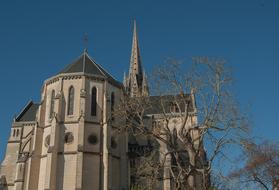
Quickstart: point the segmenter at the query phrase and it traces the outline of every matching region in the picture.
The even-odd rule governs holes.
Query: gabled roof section
[[[189,110],[187,111],[193,112],[194,110],[195,102],[193,102],[194,100],[192,99],[190,94],[186,94],[181,97],[181,95],[171,95],[155,96],[151,96],[147,97],[149,103],[149,107],[146,111],[145,114],[149,115],[150,113],[151,115],[156,114],[169,113],[171,112],[171,108],[174,103],[179,104],[179,105],[182,110],[180,111],[184,112],[185,110],[185,103],[189,104]]]
[[[21,112],[15,119],[16,122],[22,122],[35,121],[36,119],[36,114],[39,107],[39,104],[36,104],[31,101],[29,101],[26,106],[25,106]]]
[[[59,73],[59,74],[68,73],[82,73],[86,74],[93,75],[105,78],[112,82],[117,83],[118,85],[122,84],[119,82],[103,68],[92,59],[88,54],[86,50],[85,50],[82,55],[77,58],[73,63],[69,65],[60,72]]]

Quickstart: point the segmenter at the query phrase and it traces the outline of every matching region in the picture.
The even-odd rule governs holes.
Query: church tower
[[[121,118],[121,104],[126,94],[133,99],[143,96],[149,105],[144,112],[143,122],[147,129],[161,129],[165,132],[165,128],[176,133],[183,122],[188,127],[197,126],[197,118],[194,94],[179,96],[175,95],[155,96],[150,96],[147,78],[142,66],[137,33],[136,22],[134,22],[132,47],[129,72],[124,78],[123,84],[119,82],[108,72],[91,58],[86,50],[74,61],[57,74],[45,80],[41,90],[41,100],[37,104],[30,101],[14,119],[11,128],[4,160],[0,164],[0,190],[114,190],[126,190],[145,181],[139,180],[135,174],[136,167],[142,164],[142,158],[149,152],[158,148],[157,161],[165,160],[164,163],[160,163],[163,167],[159,174],[164,178],[158,180],[158,189],[169,190],[174,189],[170,171],[172,160],[167,144],[143,135],[135,135],[129,131],[119,130],[124,126],[136,124],[138,118]],[[189,121],[184,122],[184,116],[175,109],[182,101],[189,106]],[[197,183],[203,179],[209,180],[207,174],[198,178]],[[193,135],[198,135],[198,132],[193,131]],[[168,123],[164,116],[167,115]]]
[[[142,68],[141,56],[140,55],[139,45],[137,31],[136,25],[136,21],[134,21],[133,37],[131,54],[130,63],[129,73],[128,75],[124,74],[124,79],[123,81],[124,87],[129,96],[132,97],[149,96],[149,90],[148,86],[147,77],[145,73]]]

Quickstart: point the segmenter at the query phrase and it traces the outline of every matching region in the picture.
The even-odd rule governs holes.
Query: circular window
[[[97,144],[98,140],[97,135],[96,134],[92,134],[88,136],[88,141],[89,143],[94,145]]]
[[[111,148],[115,149],[116,147],[117,149],[117,143],[115,137],[111,137]]]
[[[50,143],[50,135],[47,135],[45,138],[44,144],[46,148],[49,147]]]
[[[64,138],[65,142],[66,143],[68,144],[73,142],[74,138],[73,133],[71,132],[67,132],[65,135],[65,140]]]

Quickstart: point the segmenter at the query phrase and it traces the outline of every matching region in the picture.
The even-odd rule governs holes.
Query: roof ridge
[[[104,68],[99,64],[87,53],[86,53],[88,57],[98,68],[106,77],[107,73],[111,78],[117,81],[118,80],[114,78],[112,74],[111,74]]]
[[[21,113],[17,116],[16,116],[15,120],[18,121],[20,117],[21,118],[24,114],[25,112],[26,114],[26,112],[32,105],[33,104],[34,104],[32,100],[29,100],[27,103],[20,112]]]
[[[99,67],[99,63],[98,65],[95,60],[87,53],[85,53],[91,62],[96,65],[99,70],[102,74],[106,76],[106,72],[105,74]]]
[[[58,73],[58,74],[63,73],[63,71],[68,69],[72,67],[83,55],[82,53],[81,55],[76,58],[75,60],[70,63],[71,64],[66,65],[66,67],[59,72]]]
[[[57,74],[60,75],[58,74],[69,73],[81,73],[86,74],[95,75],[99,77],[103,78],[110,81],[111,82],[120,86],[121,86],[122,83],[121,83],[109,72],[100,64],[97,63],[94,58],[93,58],[89,55],[87,51],[84,51],[76,60],[69,65],[65,66],[66,67]]]

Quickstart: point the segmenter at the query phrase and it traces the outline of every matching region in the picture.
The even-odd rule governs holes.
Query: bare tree
[[[274,143],[266,141],[258,144],[250,140],[250,141],[243,141],[244,153],[243,158],[246,162],[242,168],[238,169],[231,173],[231,177],[238,178],[241,184],[247,186],[255,186],[258,188],[267,190],[272,188],[272,183],[279,180],[279,148],[278,143]]]
[[[145,156],[141,157],[136,168],[142,166],[139,177],[150,179],[156,179],[176,189],[208,189],[210,185],[210,181],[209,177],[214,161],[221,157],[226,157],[223,150],[228,144],[238,143],[241,134],[247,130],[246,118],[240,112],[231,92],[231,87],[232,79],[231,72],[226,68],[224,60],[220,59],[211,59],[207,57],[199,57],[194,58],[190,68],[186,68],[185,64],[175,59],[168,59],[164,65],[154,71],[152,81],[154,81],[153,89],[156,96],[144,97],[132,97],[126,96],[123,103],[117,111],[117,115],[126,120],[127,126],[118,126],[122,129],[128,130],[133,138],[145,139],[146,147],[151,147]],[[155,183],[157,180],[150,180]]]

